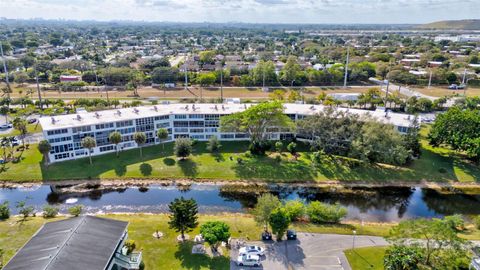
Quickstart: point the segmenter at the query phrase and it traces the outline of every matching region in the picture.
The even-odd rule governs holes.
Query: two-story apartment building
[[[118,146],[120,150],[138,147],[133,138],[134,132],[145,132],[147,139],[147,144],[161,143],[156,137],[157,130],[161,128],[167,129],[169,133],[168,142],[179,138],[186,137],[201,141],[209,140],[211,136],[216,136],[220,140],[249,140],[248,134],[237,132],[220,132],[220,117],[242,111],[256,104],[226,103],[228,104],[167,104],[91,112],[81,112],[76,114],[62,115],[50,117],[43,117],[39,120],[43,130],[44,136],[50,143],[52,147],[49,156],[51,162],[74,159],[87,156],[89,151],[81,146],[82,139],[88,136],[95,138],[97,145],[92,151],[92,156],[116,151],[116,146],[109,141],[109,134],[114,131],[122,133],[122,141]],[[370,111],[354,109],[338,108],[338,110],[345,110],[351,113],[362,115],[369,115],[375,120],[394,125],[400,133],[406,132],[412,123],[413,117],[409,115],[390,112],[386,114],[384,110]],[[315,114],[326,108],[321,105],[299,104],[284,104],[284,113],[295,121]],[[293,138],[295,134],[272,127],[269,131],[270,139],[275,140]]]

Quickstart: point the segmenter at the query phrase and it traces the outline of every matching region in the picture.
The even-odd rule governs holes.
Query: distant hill
[[[419,25],[414,28],[421,29],[442,29],[463,30],[480,30],[480,19],[472,19],[470,20],[451,20],[441,21],[420,25]]]

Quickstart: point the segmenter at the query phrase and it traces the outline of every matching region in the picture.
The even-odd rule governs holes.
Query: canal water
[[[297,199],[307,202],[316,200],[328,203],[337,203],[348,208],[347,220],[359,220],[375,222],[389,222],[421,217],[431,218],[454,214],[473,215],[480,215],[480,195],[468,195],[460,193],[444,193],[433,189],[400,187],[360,188],[335,189],[331,188],[297,188],[273,186],[269,187],[257,186],[245,186],[193,184],[188,186],[162,185],[151,185],[147,187],[107,188],[91,188],[87,190],[71,191],[47,185],[40,185],[28,188],[6,188],[0,189],[0,203],[6,200],[10,202],[13,213],[18,213],[14,205],[19,201],[26,201],[27,205],[32,205],[39,212],[45,204],[55,205],[60,208],[61,212],[66,212],[69,207],[81,203],[89,213],[137,212],[164,213],[168,211],[168,203],[178,197],[193,198],[197,201],[200,213],[239,212],[246,212],[255,205],[258,196],[262,193],[269,192],[277,196],[284,201]]]

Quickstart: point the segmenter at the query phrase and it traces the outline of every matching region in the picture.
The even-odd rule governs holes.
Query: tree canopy
[[[186,199],[182,197],[180,198],[175,198],[169,205],[170,217],[169,215],[170,220],[168,223],[170,228],[175,230],[176,232],[180,232],[182,239],[185,239],[184,233],[190,232],[191,231],[198,226],[197,218],[198,210],[197,202],[193,199]]]

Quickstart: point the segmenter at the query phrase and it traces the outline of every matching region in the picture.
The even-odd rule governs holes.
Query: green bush
[[[480,230],[480,216],[476,216],[473,221],[474,221],[476,228]]]
[[[277,141],[275,144],[275,147],[276,151],[280,153],[281,151],[282,153],[283,147],[283,143],[281,141]]]
[[[59,211],[59,209],[55,207],[49,205],[45,205],[43,208],[43,217],[46,218],[53,218],[57,216]]]
[[[297,199],[298,200],[291,200],[286,202],[284,206],[285,209],[287,213],[292,221],[296,221],[302,218],[305,214],[305,206],[303,202]]]
[[[127,254],[131,254],[135,249],[136,247],[136,243],[132,240],[127,240],[124,245],[126,248],[127,246]]]
[[[311,222],[316,223],[337,223],[348,214],[347,209],[343,207],[338,204],[330,205],[331,204],[322,203],[318,201],[312,201],[307,207],[306,211],[309,218]]]
[[[212,153],[217,152],[221,147],[221,145],[217,137],[218,136],[211,136],[207,144],[207,151],[211,152]]]
[[[177,157],[182,158],[182,159],[187,157],[191,154],[192,150],[192,140],[188,138],[180,138],[176,140],[174,146],[174,152]]]
[[[9,203],[10,202],[6,201],[1,204],[0,205],[0,220],[4,220],[9,218],[10,216],[10,212]]]
[[[83,205],[75,205],[77,206],[73,206],[68,209],[69,214],[76,217],[80,215],[82,213],[83,209]]]
[[[461,215],[460,215],[456,214],[458,215],[445,216],[444,218],[444,222],[450,226],[453,230],[458,232],[461,231],[465,230],[465,222]]]
[[[297,144],[294,142],[292,142],[287,145],[287,150],[293,155],[295,155],[297,151]]]
[[[281,156],[277,154],[275,157],[275,161],[279,163],[282,161]]]

